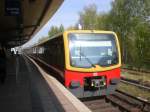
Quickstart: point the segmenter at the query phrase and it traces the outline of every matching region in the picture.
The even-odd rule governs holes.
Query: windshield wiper
[[[96,66],[92,63],[90,59],[86,57],[86,55],[82,52],[80,50],[80,55],[83,56],[84,56],[84,58],[88,61],[89,65],[90,63],[92,67],[96,68]]]

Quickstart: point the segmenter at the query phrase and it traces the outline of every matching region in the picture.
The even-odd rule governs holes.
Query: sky
[[[22,46],[25,47],[29,46],[31,45],[37,42],[38,42],[38,40],[42,37],[44,37],[48,35],[48,31],[50,30],[51,26],[60,26],[61,24],[66,28],[70,26],[76,25],[74,24],[77,23],[77,22],[79,18],[79,12],[80,12],[84,10],[84,7],[88,6],[92,4],[95,4],[97,7],[97,11],[100,13],[106,13],[110,11],[111,9],[111,2],[114,0],[64,0],[64,2],[63,3],[52,17],[36,35],[24,45]]]

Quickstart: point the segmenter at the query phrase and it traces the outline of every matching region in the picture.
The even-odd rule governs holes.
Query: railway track
[[[88,108],[92,110],[92,112],[121,112],[118,108],[113,106],[110,102],[106,102],[106,99],[101,97],[97,98],[96,100],[96,98],[92,100],[91,99],[89,100],[83,101],[83,102]]]
[[[145,82],[141,82],[137,80],[130,79],[123,77],[121,77],[121,82],[128,84],[133,85],[140,88],[145,90],[150,91],[150,83]]]
[[[150,74],[150,71],[142,70],[133,69],[125,68],[121,68],[122,71],[126,71],[133,74],[137,75],[144,74],[142,73],[146,74]]]
[[[87,106],[94,112],[149,112],[150,108],[150,103],[143,100],[137,98],[121,91],[117,90],[116,90],[115,94],[109,96],[103,97],[97,97],[93,98],[81,99],[82,102]]]
[[[145,81],[138,79],[137,80],[124,77],[121,77],[121,82],[128,84],[133,85],[140,88],[145,90],[150,91],[150,82],[149,81]],[[124,68],[122,68],[123,73],[124,72],[127,72],[132,74],[137,75],[137,77],[144,74],[146,75],[150,75],[150,71],[146,71],[142,70],[141,71],[132,69]]]

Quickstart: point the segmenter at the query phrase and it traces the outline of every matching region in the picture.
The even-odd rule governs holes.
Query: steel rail
[[[144,89],[148,91],[150,91],[150,87],[146,86],[136,83],[122,79],[121,78],[121,82],[124,83],[132,85],[138,87],[142,89]]]

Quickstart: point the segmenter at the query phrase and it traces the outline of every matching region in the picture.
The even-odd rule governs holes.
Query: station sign
[[[19,16],[21,13],[21,2],[20,4],[21,0],[5,0],[5,15],[8,16]]]

